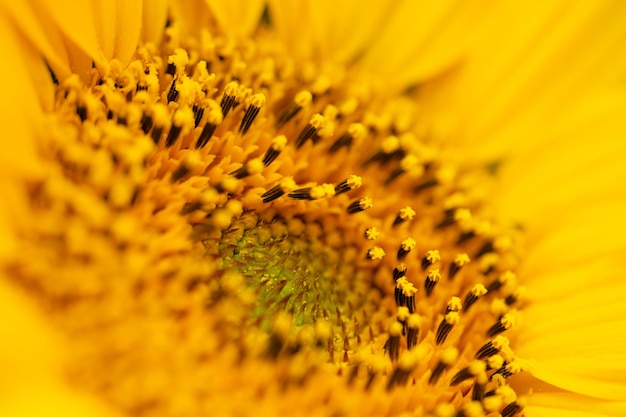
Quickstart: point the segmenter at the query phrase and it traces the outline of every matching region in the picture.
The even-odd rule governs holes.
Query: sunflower
[[[622,260],[626,246],[625,156],[626,62],[619,54],[626,36],[626,7],[620,2],[481,5],[473,2],[399,3],[261,2],[53,2],[31,0],[17,5],[2,1],[0,35],[5,48],[3,117],[6,130],[2,166],[1,310],[5,320],[1,358],[7,376],[0,385],[0,408],[5,416],[26,414],[178,416],[199,415],[408,415],[457,416],[623,415],[626,410]]]

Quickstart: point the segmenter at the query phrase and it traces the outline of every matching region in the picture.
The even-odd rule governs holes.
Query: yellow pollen
[[[367,240],[374,240],[378,239],[380,235],[380,231],[375,227],[370,227],[365,230],[364,234]]]
[[[408,238],[404,240],[403,240],[401,244],[402,249],[403,249],[406,251],[410,251],[415,248],[416,244],[416,241],[412,238]]]
[[[470,259],[468,255],[464,253],[463,254],[459,254],[455,256],[454,260],[454,264],[460,267],[461,266],[463,266],[470,262]]]
[[[399,213],[400,218],[403,220],[412,220],[416,214],[416,213],[412,208],[407,206],[407,207],[402,208]]]
[[[432,264],[440,261],[441,259],[440,254],[438,250],[428,250],[426,253],[425,258]]]
[[[374,260],[381,260],[385,256],[385,252],[382,248],[378,247],[374,247],[374,248],[369,249],[367,253],[368,258]]]

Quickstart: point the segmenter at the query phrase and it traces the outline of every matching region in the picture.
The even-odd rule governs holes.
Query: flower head
[[[48,77],[36,103],[35,127],[18,125],[29,165],[8,170],[16,208],[4,263],[7,277],[47,310],[50,324],[66,337],[71,358],[62,360],[64,380],[122,413],[144,415],[365,415],[521,415],[541,412],[541,397],[532,391],[555,389],[551,402],[570,396],[584,408],[599,404],[609,410],[620,408],[622,382],[602,378],[571,360],[583,356],[574,349],[562,360],[549,348],[559,323],[580,324],[594,334],[607,330],[592,319],[611,317],[611,327],[623,322],[617,298],[610,298],[606,309],[571,317],[589,280],[564,267],[563,242],[540,238],[541,213],[579,195],[549,196],[540,204],[520,204],[528,196],[498,191],[501,178],[518,185],[516,193],[533,184],[533,175],[523,180],[510,173],[538,148],[514,134],[520,126],[488,129],[486,116],[501,109],[489,102],[461,134],[466,108],[484,85],[441,109],[450,89],[466,86],[481,52],[481,37],[459,39],[475,12],[473,5],[444,4],[416,9],[412,3],[363,9],[349,1],[330,14],[330,5],[280,2],[212,3],[186,2],[150,6],[134,3],[114,9],[89,3],[76,6],[99,24],[73,21],[46,2],[41,5],[52,14],[31,28],[32,8],[16,11],[2,5],[12,43],[23,42],[33,75]],[[604,99],[601,115],[623,108],[623,98],[605,99],[615,78],[608,75],[595,80],[577,102],[584,111],[591,96]],[[559,220],[562,228],[577,224],[573,237],[587,236],[585,214],[574,213]],[[495,136],[478,150],[464,145],[482,132]],[[622,339],[602,345],[622,364]],[[563,149],[557,140],[541,144],[547,156]],[[565,289],[573,292],[546,307],[545,298]],[[574,338],[566,331],[556,332],[563,350]],[[565,146],[574,160],[583,150],[576,141]],[[617,239],[602,246],[620,253],[624,242]],[[602,197],[615,189],[604,185],[588,194]],[[540,28],[551,12],[549,8],[535,13]],[[624,204],[621,197],[600,208],[619,210]],[[552,278],[544,279],[552,261],[561,266]],[[359,26],[346,23],[351,12],[364,20]],[[599,169],[598,178],[612,178],[616,171]],[[41,38],[42,27],[53,27],[51,39]],[[621,26],[606,42],[624,38]],[[596,157],[623,146],[608,144]],[[543,180],[553,172],[540,167],[536,171]],[[398,46],[399,35],[408,33],[407,45]],[[422,23],[409,31],[418,10]],[[496,82],[498,77],[485,75],[479,82]],[[574,277],[574,285],[564,284],[564,274]],[[585,355],[593,340],[579,345]],[[494,65],[508,65],[505,53]],[[597,386],[582,390],[581,384],[591,381]],[[581,19],[586,9],[571,13]]]

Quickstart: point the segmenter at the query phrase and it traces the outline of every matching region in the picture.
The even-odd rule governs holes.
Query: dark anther
[[[182,129],[182,126],[180,126],[172,125],[166,139],[165,146],[168,148],[172,146],[176,141]]]
[[[469,367],[466,367],[457,372],[453,378],[450,383],[451,386],[455,386],[466,380],[471,378],[475,376],[471,373],[471,372]]]
[[[238,179],[241,179],[246,177],[250,175],[250,174],[246,165],[243,165],[243,166],[232,172],[229,174],[231,175]]]
[[[494,251],[493,241],[489,241],[483,244],[483,245],[477,252],[474,256],[474,258],[478,258],[486,254]]]
[[[485,389],[486,385],[477,381],[474,385],[473,387],[472,394],[472,400],[475,401],[481,401],[483,398],[485,394]]]
[[[436,344],[439,345],[443,343],[444,342],[451,331],[453,327],[453,325],[449,323],[448,322],[445,318],[441,321],[441,322],[437,330],[436,337]]]
[[[400,264],[394,268],[393,275],[394,282],[401,278],[405,276],[407,271],[407,266],[403,263]]]
[[[352,144],[353,140],[353,137],[347,132],[343,134],[332,144],[332,145],[329,149],[330,154],[331,153],[336,153],[340,148],[344,147],[348,147]]]
[[[282,196],[285,192],[281,187],[280,185],[277,185],[272,188],[264,193],[261,197],[264,203],[268,203]]]
[[[500,350],[493,345],[492,341],[490,341],[485,344],[476,352],[475,357],[477,359],[484,359],[492,356],[500,352]]]
[[[307,123],[307,124],[300,133],[297,139],[296,140],[296,148],[300,148],[308,139],[312,139],[315,143],[315,138],[317,130],[316,128],[309,123]]]
[[[192,109],[194,114],[194,127],[198,127],[201,121],[204,114],[205,109],[196,105],[193,105]]]
[[[189,173],[190,171],[189,167],[183,163],[179,166],[177,170],[172,174],[171,181],[174,182],[179,180]]]
[[[179,95],[179,93],[177,89],[176,88],[176,80],[173,80],[167,95],[168,103],[174,101],[176,101]]]
[[[223,116],[226,117],[229,112],[232,108],[236,107],[236,96],[234,95],[229,95],[225,93],[224,94],[221,100],[220,104]]]
[[[295,116],[299,113],[302,107],[294,103],[293,103],[283,111],[276,121],[275,126],[276,128],[280,128]]]
[[[168,63],[168,65],[166,71],[167,74],[174,76],[176,72],[176,65],[173,63]]]
[[[311,193],[312,188],[311,187],[307,187],[305,188],[297,189],[293,191],[288,194],[288,197],[299,200],[312,200]]]
[[[468,232],[461,233],[456,243],[458,245],[463,244],[463,243],[472,239],[476,236],[474,232],[472,231]]]
[[[77,105],[76,111],[78,115],[82,122],[83,122],[86,120],[87,116],[87,109],[85,106],[79,105],[78,107]]]
[[[143,114],[140,123],[142,132],[143,131],[145,135],[149,132],[152,127],[153,123],[153,120],[151,116],[146,114]]]
[[[455,214],[456,210],[454,209],[449,209],[445,211],[444,218],[437,224],[435,228],[438,229],[443,229],[455,223]]]
[[[158,127],[154,127],[151,133],[151,137],[156,145],[159,141],[163,131],[163,127],[156,126]]]
[[[435,384],[443,373],[446,368],[446,364],[444,362],[440,361],[438,363],[433,370],[428,382],[431,385]]]
[[[434,290],[438,282],[438,278],[436,275],[428,274],[425,280],[424,285],[424,286],[427,296],[430,296]]]
[[[217,127],[217,125],[210,123],[207,122],[204,126],[198,139],[196,143],[195,148],[198,149],[203,148],[209,141],[213,135]]]
[[[413,190],[414,193],[419,193],[423,191],[436,186],[440,183],[435,179],[430,179],[416,186]]]
[[[245,135],[251,126],[254,120],[259,113],[260,112],[260,108],[254,105],[250,105],[246,110],[243,118],[239,127],[239,132]]]
[[[516,402],[512,402],[505,407],[504,408],[501,413],[501,417],[512,417],[519,413],[523,410],[523,407],[521,406]]]
[[[389,175],[384,182],[385,187],[386,186],[390,184],[401,175],[405,171],[400,167],[396,167]]]

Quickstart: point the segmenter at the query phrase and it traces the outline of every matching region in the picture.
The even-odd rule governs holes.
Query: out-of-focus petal
[[[559,416],[588,417],[621,417],[626,415],[626,403],[620,402],[604,401],[569,393],[559,392],[538,392],[528,397],[529,404],[524,410],[524,414],[530,417],[548,417]]]
[[[469,35],[471,12],[475,6],[472,2],[461,2],[454,0],[432,2],[400,1],[380,27],[378,33],[363,59],[363,65],[368,71],[377,76],[385,87],[396,90],[421,81],[433,76],[460,59],[463,47]]]
[[[605,0],[606,1],[570,3],[556,0],[545,2],[501,2],[485,8],[481,25],[475,28],[468,44],[468,55],[460,70],[428,86],[423,95],[429,115],[438,122],[436,130],[457,149],[462,149],[467,156],[486,159],[499,157],[503,154],[531,148],[551,140],[548,130],[566,122],[570,104],[584,99],[587,92],[604,88],[623,79],[626,68],[626,59],[622,49],[626,38],[626,2]]]
[[[144,4],[143,9],[142,34],[142,39],[145,41],[149,41],[158,44],[162,38],[167,18],[168,4],[168,0],[153,0]]]
[[[265,5],[265,1],[261,0],[205,0],[209,7],[211,9],[223,31],[228,34],[237,38],[244,38],[252,33],[259,23],[263,9]]]

